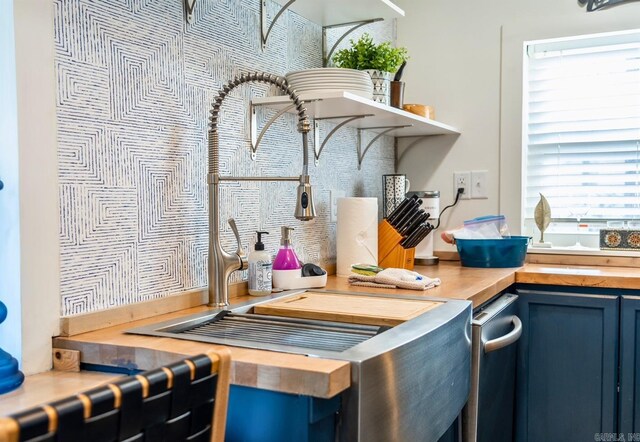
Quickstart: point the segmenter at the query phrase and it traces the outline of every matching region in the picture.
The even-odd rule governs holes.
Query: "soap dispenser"
[[[298,258],[291,244],[291,239],[290,235],[294,228],[282,226],[281,231],[282,237],[281,242],[281,246],[275,259],[273,265],[273,284],[275,288],[284,289],[290,286],[292,280],[299,280],[302,276],[302,267]]]
[[[291,244],[290,234],[295,228],[283,226],[281,229],[281,246],[273,264],[273,270],[292,270],[301,269],[302,267],[298,258]]]
[[[248,259],[248,267],[249,275],[248,280],[249,294],[255,296],[263,296],[271,294],[272,290],[272,270],[271,255],[265,251],[265,247],[262,241],[262,235],[268,234],[268,232],[262,231],[257,231],[257,240],[254,251],[249,254]]]

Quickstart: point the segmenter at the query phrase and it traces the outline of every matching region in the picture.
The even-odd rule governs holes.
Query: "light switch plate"
[[[471,171],[471,199],[488,199],[488,170],[478,170],[476,171]]]
[[[337,202],[338,198],[342,198],[346,196],[345,191],[335,190],[330,190],[330,222],[337,222]]]

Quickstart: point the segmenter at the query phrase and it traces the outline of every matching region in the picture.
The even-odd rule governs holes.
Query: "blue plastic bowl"
[[[523,265],[526,257],[527,247],[530,238],[526,236],[511,236],[500,239],[456,239],[456,243],[462,266],[470,267],[491,268],[498,268],[519,267]]]

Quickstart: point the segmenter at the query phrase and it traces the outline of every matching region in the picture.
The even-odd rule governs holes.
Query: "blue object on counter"
[[[19,371],[17,360],[11,356],[11,355],[0,348],[0,394],[2,394],[13,390],[19,387],[23,383],[24,379],[23,373]],[[7,313],[7,308],[0,300],[0,324],[6,319]]]
[[[523,265],[525,260],[528,244],[531,237],[523,236],[511,236],[500,239],[456,239],[456,243],[462,266],[470,267],[491,268],[498,268],[519,267]]]
[[[487,216],[477,217],[470,220],[465,220],[464,222],[464,226],[471,225],[483,222],[493,222],[502,223],[506,222],[506,217],[503,215],[489,215]]]

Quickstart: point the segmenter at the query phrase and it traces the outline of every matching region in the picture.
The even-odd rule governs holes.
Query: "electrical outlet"
[[[479,170],[477,171],[471,171],[471,199],[488,199],[488,170]]]
[[[471,198],[470,192],[471,174],[468,170],[464,172],[454,172],[454,199],[457,194],[458,188],[463,188],[464,190],[460,196],[460,200],[467,199]]]
[[[330,222],[337,222],[337,202],[338,198],[342,198],[346,196],[345,191],[331,190],[330,193]]]

